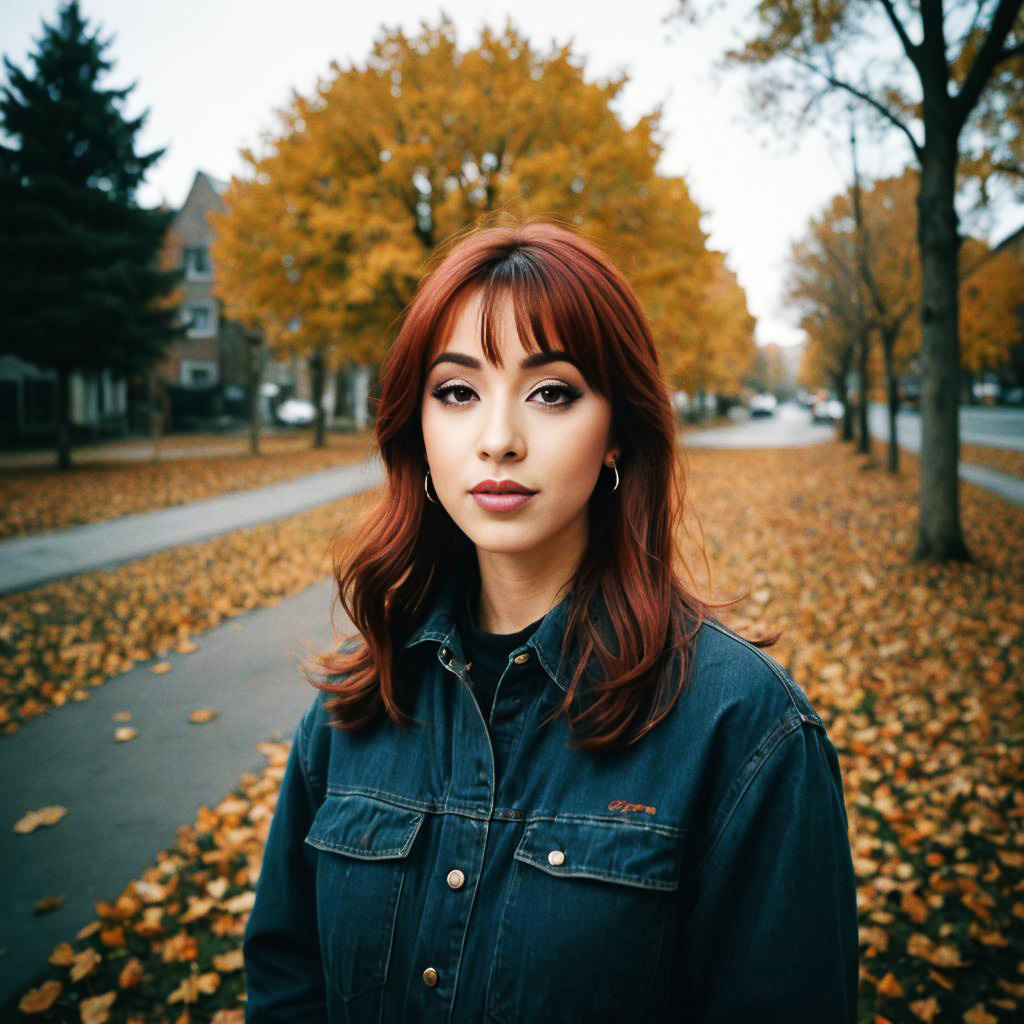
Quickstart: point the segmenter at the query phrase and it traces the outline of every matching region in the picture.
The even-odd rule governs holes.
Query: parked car
[[[826,393],[815,397],[811,407],[811,418],[814,423],[826,422],[833,423],[842,419],[843,415],[843,403],[836,399],[830,398]]]
[[[752,417],[761,417],[774,415],[778,403],[775,395],[768,393],[762,393],[754,395],[749,404],[750,412]]]
[[[280,404],[275,411],[275,415],[279,423],[289,426],[306,426],[311,425],[315,417],[315,408],[313,404],[305,400],[290,397]]]

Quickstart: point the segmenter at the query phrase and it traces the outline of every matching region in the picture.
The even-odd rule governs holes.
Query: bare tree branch
[[[1022,7],[1024,0],[1001,0],[993,16],[989,33],[974,59],[959,92],[953,100],[953,108],[958,128],[962,126],[977,103],[983,89],[997,65],[1003,60],[1022,50],[1022,44],[1004,50],[1004,44]]]
[[[906,54],[916,68],[920,69],[918,65],[920,46],[911,41],[903,24],[896,13],[892,0],[879,0],[898,36]]]
[[[921,161],[923,157],[923,148],[919,145],[909,127],[905,124],[881,102],[873,97],[848,83],[832,75],[807,59],[794,54],[787,54],[791,59],[802,67],[820,76],[834,88],[844,90],[870,106],[904,134],[910,143],[916,158]]]

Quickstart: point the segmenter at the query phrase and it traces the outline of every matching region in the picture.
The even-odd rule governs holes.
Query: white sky
[[[309,95],[319,77],[327,77],[330,61],[362,64],[382,24],[415,33],[422,18],[436,24],[442,9],[455,21],[461,47],[475,45],[482,23],[501,29],[508,13],[537,49],[572,41],[574,54],[586,58],[585,75],[591,81],[625,69],[631,78],[616,104],[627,124],[665,100],[662,125],[668,140],[659,170],[684,176],[705,215],[703,224],[712,246],[726,251],[758,321],[758,341],[793,345],[803,337],[780,300],[789,245],[828,198],[845,188],[850,173],[846,149],[815,127],[799,138],[776,138],[770,127],[752,122],[744,98],[745,71],[714,72],[714,62],[730,41],[729,25],[754,4],[749,0],[730,0],[736,12],[699,31],[681,22],[662,24],[675,0],[632,0],[628,4],[596,3],[591,0],[517,0],[516,5],[468,0],[390,0],[368,4],[344,0],[175,0],[82,0],[80,7],[92,31],[100,24],[103,38],[115,37],[106,54],[116,66],[100,83],[109,89],[137,82],[125,111],[133,117],[148,107],[149,118],[136,143],[140,152],[167,146],[140,193],[142,203],[181,206],[197,168],[224,179],[245,170],[237,151],[244,145],[258,146],[261,131],[274,128],[273,110],[286,105],[293,89]],[[25,71],[30,70],[26,57],[41,34],[41,21],[56,21],[57,0],[0,0],[0,51]],[[883,146],[862,154],[862,171],[870,176],[897,173],[908,160],[907,143],[891,132]],[[999,240],[1022,223],[1024,207],[1002,210],[988,240]]]

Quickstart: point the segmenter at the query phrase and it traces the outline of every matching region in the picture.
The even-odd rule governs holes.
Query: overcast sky
[[[475,45],[482,23],[501,29],[509,15],[537,49],[571,42],[591,81],[625,69],[631,78],[615,106],[628,125],[664,100],[662,125],[668,137],[660,171],[684,176],[702,210],[711,245],[726,252],[758,321],[758,343],[792,344],[802,340],[793,315],[780,302],[788,244],[803,232],[809,217],[845,186],[850,172],[845,148],[815,128],[798,139],[783,138],[748,117],[742,69],[715,72],[715,60],[732,39],[729,27],[752,3],[730,0],[737,13],[699,31],[682,23],[662,24],[674,0],[630,0],[628,4],[596,3],[591,0],[517,0],[516,4],[449,0],[441,5],[422,0],[388,0],[369,4],[343,0],[176,0],[80,0],[85,18],[115,40],[107,52],[116,68],[101,82],[107,89],[138,82],[126,109],[133,116],[148,108],[149,118],[136,146],[143,152],[166,145],[165,155],[152,169],[139,199],[181,206],[197,168],[224,179],[245,170],[238,153],[241,146],[258,144],[261,131],[274,127],[273,110],[286,105],[293,89],[307,95],[328,72],[330,61],[362,64],[382,24],[415,33],[422,18],[436,24],[442,9],[455,21],[461,46]],[[58,0],[0,0],[0,51],[27,71],[26,57],[41,33],[41,21],[54,22]],[[869,175],[897,173],[908,160],[907,144],[893,132],[883,146],[865,154],[862,170]],[[1024,207],[1002,211],[988,240],[997,241],[1024,222]]]

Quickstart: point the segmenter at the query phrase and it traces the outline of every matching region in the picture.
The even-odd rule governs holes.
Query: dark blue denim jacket
[[[550,611],[526,644],[512,652],[486,725],[469,684],[456,623],[461,582],[451,579],[401,655],[418,655],[412,712],[419,724],[402,733],[387,719],[361,733],[329,729],[320,692],[296,729],[244,938],[249,1024],[276,1022],[651,1022],[852,1024],[856,1018],[858,936],[855,889],[839,763],[821,720],[798,685],[774,660],[709,619],[699,632],[687,687],[667,718],[635,745],[607,754],[568,749],[565,718],[538,727],[563,695],[573,666],[558,663],[569,598]]]

